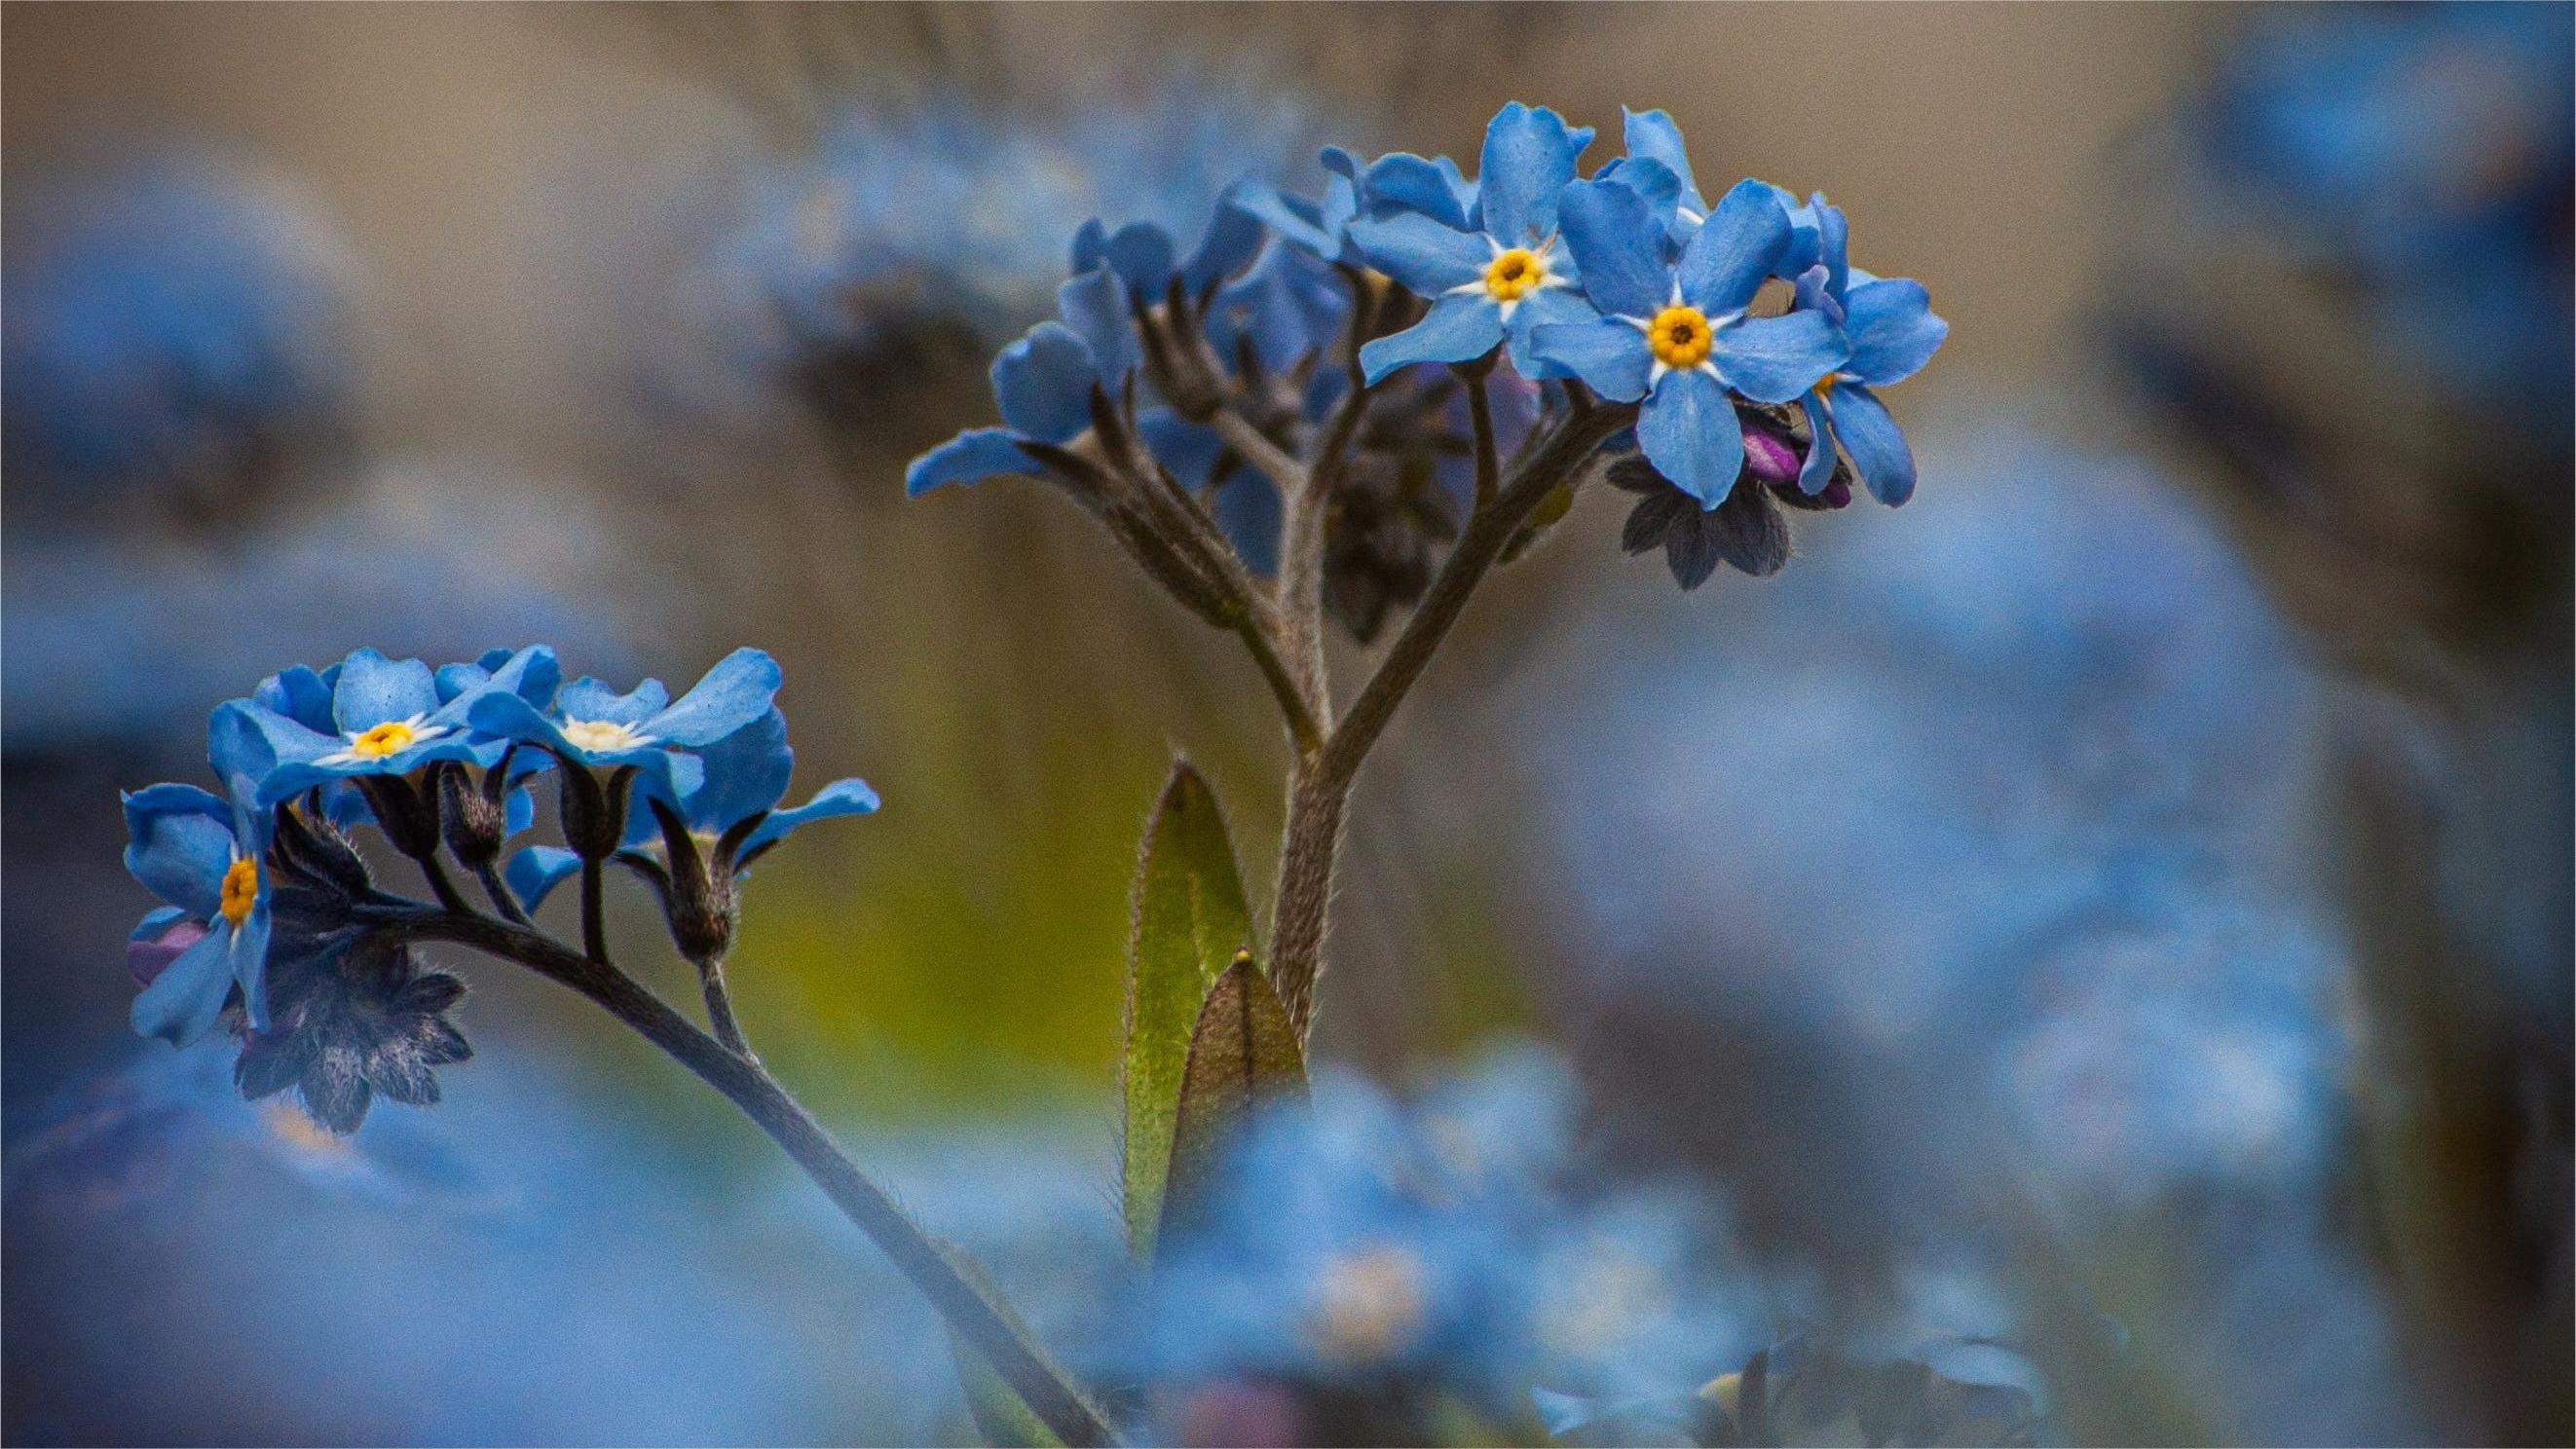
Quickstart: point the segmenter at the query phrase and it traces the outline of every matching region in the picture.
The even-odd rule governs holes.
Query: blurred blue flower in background
[[[2348,272],[2376,295],[2389,336],[2453,391],[2563,419],[2568,404],[2570,265],[2565,242],[2571,183],[2566,157],[2576,140],[2576,73],[2570,10],[2558,5],[2450,4],[2266,14],[2228,49],[2206,105],[2192,117],[2189,134],[2229,226],[2253,224],[2313,262]]]
[[[1479,1063],[1402,1104],[1348,1072],[1318,1072],[1311,1103],[1273,1109],[1236,1146],[1206,1202],[1161,1247],[1134,1332],[1132,1370],[1167,1388],[1246,1378],[1361,1389],[1403,1381],[1436,1382],[1498,1418],[1530,1411],[1512,1396],[1533,1379],[1568,1391],[1616,1396],[1689,1392],[1769,1339],[1769,1324],[1724,1270],[1722,1220],[1696,1191],[1680,1184],[1620,1183],[1578,1149],[1576,1086],[1561,1060],[1534,1047],[1496,1048]]]
[[[1858,1158],[1793,1188],[1785,1211],[1846,1213],[1936,1240],[1981,1242],[1980,1183],[1999,1173],[2075,1236],[2097,1222],[2219,1199],[2252,1203],[2198,1271],[2225,1282],[2227,1252],[2306,1266],[2227,1322],[2206,1391],[2256,1437],[2280,1433],[2312,1404],[2245,1364],[2297,1341],[2339,1381],[2384,1385],[2385,1328],[2358,1271],[2318,1239],[2346,1120],[2345,955],[2314,905],[2307,797],[2321,687],[2238,563],[2144,465],[2078,453],[1980,417],[1937,430],[1928,449],[1959,493],[1888,526],[1843,531],[1724,628],[1640,633],[1632,610],[1584,611],[1561,629],[1561,684],[1539,707],[1576,712],[1541,777],[1552,797],[1593,801],[1559,831],[1570,939],[1589,943],[1589,1000],[1635,1002],[1626,1029],[1668,1032],[1677,1063],[1700,1061],[1728,1021],[1827,1073],[1796,1084],[1746,1075],[1713,1103],[1647,1107],[1667,1131],[1716,1132],[1672,1113],[1788,1111],[1774,1091],[1827,1095],[1903,1074],[1922,1094],[1854,1106],[1890,1138],[1845,1144]],[[2337,1430],[2367,1437],[2388,1405],[2347,1396]]]
[[[748,359],[761,365],[881,351],[924,323],[961,326],[988,344],[1016,333],[1047,310],[1063,274],[1071,219],[1099,216],[1114,230],[1144,223],[1172,236],[1197,236],[1220,196],[1244,174],[1275,175],[1313,146],[1303,105],[1277,92],[1209,75],[1171,75],[1118,105],[1076,105],[1057,118],[1011,114],[965,97],[935,97],[908,111],[882,107],[855,111],[827,130],[810,155],[777,167],[753,192],[745,221],[716,245],[709,268],[739,319]]]
[[[13,190],[0,344],[0,446],[11,483],[12,523],[58,509],[79,512],[145,494],[202,511],[222,508],[298,458],[339,442],[354,423],[353,261],[331,224],[294,190],[250,168],[200,151],[166,150],[35,176]]]

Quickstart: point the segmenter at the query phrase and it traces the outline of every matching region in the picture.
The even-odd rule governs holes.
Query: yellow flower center
[[[1517,301],[1540,286],[1549,274],[1543,257],[1524,248],[1511,248],[1496,256],[1489,266],[1485,278],[1485,287],[1490,296],[1499,303]]]
[[[1831,391],[1840,378],[1840,374],[1830,374],[1816,382],[1813,392],[1818,403],[1829,403]]]
[[[650,743],[650,738],[637,733],[624,724],[611,721],[567,720],[561,729],[564,737],[579,749],[592,752],[605,752],[640,748]]]
[[[1713,330],[1700,308],[1675,304],[1660,311],[1650,325],[1647,336],[1655,360],[1676,371],[1697,368],[1709,358],[1713,343]]]
[[[398,754],[412,745],[416,738],[416,731],[410,723],[403,721],[389,721],[375,726],[351,738],[349,753],[362,758],[379,759]]]
[[[259,888],[259,870],[250,858],[240,858],[231,863],[222,882],[220,897],[220,914],[237,930],[253,909]]]

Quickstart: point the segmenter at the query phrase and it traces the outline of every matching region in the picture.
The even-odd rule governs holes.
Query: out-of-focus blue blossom
[[[1593,962],[1581,991],[1669,1029],[1680,1061],[1736,1030],[1791,1052],[1803,1075],[1745,1080],[1764,1110],[1858,1112],[1874,1129],[1830,1160],[1786,1165],[1797,1211],[1854,1223],[1850,1230],[1976,1245],[1986,1225],[1976,1206],[2000,1182],[2044,1205],[2066,1234],[2153,1214],[2206,1249],[2159,1290],[2211,1308],[2202,1406],[2243,1437],[2375,1437],[2409,1421],[2390,1386],[2385,1306],[2318,1235],[2346,1113],[2345,950],[2315,906],[2309,794],[2319,688],[2242,566],[2140,463],[2083,454],[1974,418],[1928,436],[1926,452],[1962,490],[1894,526],[1845,528],[1725,629],[1642,638],[1625,606],[1568,621],[1549,709],[1575,708],[1541,774],[1551,797],[1595,802],[1561,832],[1572,934]],[[2255,1258],[2284,1265],[2259,1304],[2226,1287]]]
[[[437,1112],[378,1113],[353,1137],[328,1136],[284,1103],[242,1101],[223,1045],[152,1052],[9,1112],[5,1177],[8,1367],[12,1433],[61,1442],[954,1442],[965,1420],[946,1336],[922,1297],[790,1166],[744,1132],[742,1156],[709,1155],[709,1138],[677,1132],[633,1083],[584,1073],[542,1036],[486,1013],[477,1038],[511,1035],[502,1064],[458,1068]],[[1110,1170],[1096,1133],[1004,1120],[927,1133],[835,1124],[905,1202],[969,1247],[1051,1342],[1096,1338],[1092,1301],[1123,1251],[1115,1216],[1093,1187]],[[872,1059],[899,1074],[905,1059],[890,1042]]]
[[[487,767],[497,764],[507,745],[470,725],[470,713],[483,695],[499,690],[531,710],[543,709],[555,699],[560,673],[553,651],[540,644],[508,656],[495,667],[455,664],[437,672],[421,659],[392,660],[373,648],[359,648],[324,674],[301,665],[263,682],[262,693],[286,706],[283,710],[256,696],[237,703],[263,736],[275,763],[259,786],[259,804],[275,804],[318,786],[369,776],[406,776],[435,761],[464,761]],[[312,722],[327,715],[327,731]]]
[[[266,859],[273,821],[256,791],[274,760],[241,706],[227,706],[215,712],[209,734],[209,762],[227,792],[220,796],[195,786],[167,782],[125,795],[123,802],[129,835],[124,864],[131,875],[168,904],[148,914],[129,938],[129,964],[142,988],[131,1009],[134,1030],[184,1046],[207,1034],[237,986],[254,1029],[266,1028],[268,1016],[265,984],[272,926],[271,888]]]
[[[1498,1416],[1527,1413],[1524,1391],[1533,1380],[1584,1393],[1686,1393],[1768,1337],[1717,1292],[1715,1222],[1705,1202],[1681,1188],[1605,1188],[1577,1149],[1573,1085],[1561,1062],[1532,1048],[1505,1051],[1406,1105],[1343,1073],[1318,1073],[1311,1105],[1281,1106],[1262,1117],[1238,1144],[1202,1212],[1160,1247],[1135,1338],[1136,1370],[1166,1388],[1250,1378],[1362,1389],[1398,1381],[1439,1384]]]
[[[2453,4],[2266,13],[2233,40],[2188,135],[2231,227],[2250,223],[2314,261],[2354,274],[2375,294],[2390,339],[2457,394],[2564,416],[2570,388],[2569,219],[2576,83],[2569,10],[2555,5]]]
[[[239,693],[287,657],[337,657],[358,636],[407,652],[454,658],[494,637],[547,637],[609,665],[636,659],[635,638],[661,620],[655,604],[632,591],[631,561],[609,549],[601,522],[580,511],[571,494],[482,470],[402,460],[339,481],[345,492],[277,518],[247,538],[199,544],[27,527],[12,513],[0,582],[8,749],[13,753],[84,747],[143,748],[201,720],[206,702]]]
[[[936,100],[908,113],[854,112],[827,132],[811,157],[782,170],[753,196],[748,223],[717,249],[718,283],[773,319],[782,336],[763,351],[871,350],[925,320],[963,324],[986,339],[1009,336],[1043,313],[1062,275],[1070,219],[1096,215],[1116,226],[1149,223],[1173,235],[1194,235],[1220,196],[1246,174],[1276,174],[1307,144],[1308,123],[1299,107],[1285,99],[1212,78],[1174,76],[1134,104],[1074,106],[1059,124],[1000,114],[983,101]]]
[[[1658,472],[1712,511],[1726,500],[1743,468],[1746,447],[1729,390],[1761,402],[1784,403],[1800,397],[1848,358],[1849,348],[1837,319],[1814,308],[1762,319],[1744,315],[1791,241],[1791,225],[1773,187],[1749,179],[1734,187],[1671,263],[1667,259],[1668,235],[1643,193],[1619,181],[1579,182],[1566,189],[1562,211],[1566,242],[1583,274],[1585,293],[1598,315],[1546,327],[1534,336],[1539,355],[1615,401],[1643,401],[1636,430],[1640,446]],[[1814,487],[1820,491],[1832,471],[1829,458]]]
[[[334,442],[353,425],[352,362],[347,313],[353,266],[328,222],[280,183],[217,157],[178,151],[28,177],[14,192],[7,250],[5,323],[0,323],[0,422],[16,526],[55,507],[75,511],[132,493],[185,494],[201,508],[225,502],[264,472],[290,464],[296,451]]]
[[[694,789],[704,777],[703,763],[693,754],[758,721],[769,712],[783,678],[776,663],[765,651],[742,647],[718,662],[676,702],[660,680],[648,679],[624,694],[588,675],[562,687],[545,707],[505,688],[484,688],[467,700],[466,719],[474,731],[543,748],[565,764],[595,769],[635,766],[676,792]]]
[[[1580,262],[1558,249],[1558,205],[1594,132],[1569,126],[1554,110],[1507,104],[1490,122],[1472,198],[1454,165],[1443,171],[1415,156],[1389,156],[1371,164],[1362,181],[1362,205],[1370,210],[1348,228],[1350,239],[1372,265],[1433,304],[1428,314],[1411,329],[1366,343],[1360,359],[1371,381],[1412,362],[1470,362],[1506,343],[1515,368],[1532,379],[1551,375],[1532,348],[1533,328],[1585,320],[1577,272]]]

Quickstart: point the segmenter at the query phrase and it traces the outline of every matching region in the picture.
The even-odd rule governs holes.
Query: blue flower
[[[1370,166],[1362,199],[1372,212],[1349,226],[1350,238],[1370,263],[1434,305],[1420,323],[1403,332],[1367,343],[1360,357],[1371,382],[1411,362],[1470,362],[1507,342],[1515,368],[1531,378],[1551,376],[1532,349],[1532,331],[1542,325],[1582,322],[1589,314],[1578,291],[1578,263],[1558,248],[1558,201],[1575,176],[1577,159],[1593,137],[1590,128],[1570,128],[1556,113],[1515,103],[1505,106],[1490,123],[1473,197],[1451,167],[1413,157],[1388,157]]]
[[[1563,229],[1599,317],[1541,328],[1534,339],[1541,356],[1615,401],[1645,400],[1636,429],[1640,444],[1657,471],[1712,510],[1725,500],[1743,466],[1746,450],[1729,389],[1759,402],[1784,403],[1802,396],[1849,355],[1842,331],[1827,315],[1811,309],[1771,318],[1749,318],[1745,311],[1791,241],[1791,221],[1772,188],[1752,179],[1737,184],[1672,262],[1666,262],[1667,236],[1644,193],[1622,182],[1597,180],[1568,186],[1563,201]]]
[[[273,762],[261,731],[247,718],[245,705],[233,703],[217,708],[209,730],[209,759],[227,792],[220,796],[196,786],[164,783],[122,797],[130,840],[123,860],[130,874],[168,904],[148,914],[130,936],[128,960],[142,987],[129,1016],[136,1032],[184,1046],[205,1035],[221,1013],[231,990],[238,985],[253,1029],[267,1028],[265,978],[271,933],[271,885],[266,861],[273,823],[269,809],[257,800],[257,786]]]
[[[488,767],[498,761],[506,746],[469,720],[477,701],[488,695],[505,696],[523,707],[552,698],[560,671],[551,648],[535,645],[503,658],[498,666],[449,666],[446,682],[421,659],[394,661],[372,648],[358,649],[325,675],[300,666],[270,678],[252,698],[237,702],[276,760],[258,788],[259,804],[275,804],[318,786],[370,776],[403,776],[438,761],[465,761]]]
[[[1325,263],[1359,262],[1349,247],[1348,226],[1360,213],[1359,184],[1362,172],[1354,155],[1339,146],[1323,148],[1320,159],[1331,175],[1320,201],[1297,196],[1258,178],[1245,178],[1234,191],[1235,203],[1264,224],[1285,243]]]
[[[550,708],[489,682],[461,697],[471,728],[488,736],[539,746],[565,764],[595,768],[639,767],[649,784],[685,793],[701,783],[704,768],[695,754],[755,722],[768,712],[783,678],[776,663],[765,651],[742,647],[720,661],[675,702],[661,681],[648,679],[624,695],[590,676],[561,687]]]
[[[1679,126],[1662,109],[1640,112],[1623,110],[1626,156],[1605,166],[1594,179],[1624,183],[1645,195],[1666,224],[1673,246],[1683,245],[1704,223],[1710,208],[1700,193]]]
[[[1917,477],[1911,450],[1893,417],[1872,389],[1898,383],[1922,369],[1947,336],[1947,322],[1931,312],[1926,288],[1910,278],[1877,278],[1848,264],[1848,223],[1819,193],[1810,200],[1820,254],[1797,278],[1798,311],[1819,314],[1842,327],[1849,343],[1849,358],[1805,396],[1804,405],[1816,436],[1800,473],[1800,485],[1810,496],[1822,490],[1832,475],[1837,444],[1850,456],[1865,485],[1884,505],[1900,505],[1912,495]]]

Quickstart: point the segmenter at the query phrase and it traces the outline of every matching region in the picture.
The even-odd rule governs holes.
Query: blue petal
[[[341,732],[355,734],[389,721],[403,720],[435,710],[439,702],[432,670],[420,659],[394,661],[372,648],[362,648],[344,659],[333,702],[334,720]]]
[[[1623,108],[1625,149],[1629,157],[1658,162],[1679,180],[1679,203],[1704,219],[1709,208],[1699,192],[1680,129],[1667,113],[1659,109],[1641,113]]]
[[[158,784],[122,797],[129,837],[123,863],[136,880],[164,901],[203,919],[215,916],[220,904],[222,883],[237,849],[232,804],[194,785]]]
[[[1284,523],[1284,505],[1276,485],[1256,469],[1239,466],[1218,487],[1210,503],[1210,513],[1247,568],[1262,578],[1276,575],[1281,533]]]
[[[1719,328],[1713,341],[1711,360],[1726,383],[1756,401],[1778,404],[1796,400],[1842,363],[1849,351],[1846,337],[1821,312],[1799,311],[1776,317],[1752,318]]]
[[[532,828],[535,816],[535,803],[532,790],[525,788],[516,788],[509,791],[505,800],[505,822],[504,839],[516,836]],[[522,756],[514,757],[514,772],[516,760],[522,757],[533,756],[536,752],[522,752]]]
[[[1802,400],[1813,437],[1798,478],[1798,484],[1803,493],[1811,497],[1822,492],[1830,481],[1834,470],[1837,448],[1829,416],[1818,400],[1817,394],[1812,391]]]
[[[761,718],[699,752],[705,771],[704,780],[680,802],[684,818],[692,830],[719,834],[745,818],[774,808],[786,791],[793,769],[793,754],[787,742],[787,723],[782,712],[773,707]],[[659,837],[658,827],[649,810],[638,810],[630,818],[629,843]]]
[[[1460,194],[1463,180],[1454,163],[1445,158],[1435,161],[1401,151],[1378,158],[1358,180],[1356,200],[1360,211],[1370,218],[1385,219],[1407,214],[1418,214],[1455,230],[1469,230],[1468,204]]]
[[[1193,298],[1202,293],[1207,287],[1240,271],[1259,251],[1266,237],[1260,219],[1237,202],[1247,183],[1239,183],[1221,198],[1196,251],[1182,269],[1183,284]],[[1157,294],[1148,301],[1162,300]]]
[[[1888,507],[1903,504],[1913,493],[1916,481],[1915,463],[1903,433],[1887,409],[1865,385],[1847,382],[1834,386],[1829,403],[1836,435],[1871,494]]]
[[[276,770],[281,757],[262,725],[271,720],[294,734],[322,738],[249,701],[237,700],[218,706],[209,719],[208,764],[234,800],[249,801],[259,794],[263,783]]]
[[[332,710],[332,687],[320,674],[306,666],[297,665],[264,679],[251,695],[254,701],[315,731],[337,732]]]
[[[175,1046],[186,1046],[203,1037],[219,1017],[235,978],[229,953],[232,934],[229,923],[216,916],[213,930],[176,958],[132,1003],[129,1022],[138,1034],[167,1040]]]
[[[1169,408],[1157,407],[1142,412],[1136,420],[1136,430],[1155,458],[1185,487],[1194,491],[1203,486],[1225,446],[1223,437],[1212,428],[1186,420]]]
[[[171,926],[190,917],[190,912],[179,906],[162,906],[148,912],[130,934],[129,941],[138,943],[155,940]]]
[[[1642,408],[1637,430],[1642,449],[1661,474],[1712,510],[1725,500],[1743,466],[1742,430],[1724,386],[1704,372],[1694,369],[1667,373]]]
[[[1638,158],[1623,158],[1610,162],[1596,174],[1595,181],[1621,185],[1638,192],[1647,202],[1660,239],[1673,236],[1683,183],[1672,171],[1660,162]],[[1563,205],[1560,201],[1560,227],[1564,225]]]
[[[1370,341],[1363,346],[1360,357],[1367,380],[1373,383],[1400,367],[1420,362],[1463,362],[1482,357],[1503,340],[1504,330],[1496,303],[1482,295],[1452,295],[1439,298],[1421,322],[1403,332]]]
[[[1097,377],[1110,392],[1117,393],[1140,360],[1140,347],[1133,332],[1133,315],[1128,295],[1115,274],[1105,269],[1097,269],[1071,278],[1057,289],[1058,313],[1068,327],[1088,345]]]
[[[1598,316],[1592,306],[1571,289],[1551,288],[1536,291],[1523,298],[1506,327],[1512,365],[1525,378],[1536,380],[1563,375],[1536,356],[1532,341],[1535,330],[1546,326],[1582,324]]]
[[[775,660],[761,649],[741,647],[713,666],[693,688],[667,709],[640,727],[657,742],[697,748],[710,745],[753,723],[769,710],[784,678]]]
[[[560,713],[566,718],[636,725],[667,707],[670,697],[667,687],[657,679],[646,679],[630,692],[620,693],[598,679],[586,676],[562,688],[557,702]]]
[[[972,429],[918,457],[907,466],[905,477],[907,494],[914,497],[945,484],[975,482],[990,477],[1035,472],[1035,463],[1019,448],[1016,435],[1004,428]]]
[[[569,850],[544,846],[533,846],[515,852],[504,869],[506,882],[528,912],[535,913],[555,887],[579,872],[581,865],[579,857]]]
[[[1130,288],[1150,301],[1159,297],[1175,268],[1176,242],[1164,228],[1149,222],[1136,222],[1120,229],[1108,238],[1103,253],[1110,268]]]
[[[1846,322],[1847,314],[1842,301],[1828,289],[1828,270],[1820,263],[1806,267],[1793,281],[1793,306],[1795,310],[1816,312],[1840,326]]]
[[[445,667],[438,672],[439,689],[446,701],[431,717],[441,723],[462,723],[473,695],[496,689],[514,693],[541,709],[551,706],[561,686],[560,664],[550,646],[536,645],[503,656],[498,663]]]
[[[1080,276],[1100,269],[1107,265],[1106,247],[1108,234],[1104,223],[1095,217],[1086,219],[1076,230],[1070,246],[1069,276]]]
[[[1683,297],[1714,318],[1742,311],[1751,301],[1789,241],[1790,220],[1771,187],[1750,178],[1738,184],[1718,204],[1712,216],[1683,250],[1679,270]]]
[[[272,921],[267,884],[264,873],[257,903],[228,943],[227,953],[234,980],[241,986],[249,1024],[253,1030],[266,1031],[272,1025],[265,986]]]
[[[1067,442],[1090,426],[1089,398],[1096,379],[1093,350],[1067,326],[1049,320],[1002,349],[989,371],[993,389],[1006,423],[1020,434],[1050,443]]]
[[[1869,281],[1851,288],[1846,295],[1851,354],[1847,369],[1869,385],[1886,386],[1906,379],[1927,363],[1946,338],[1947,322],[1930,312],[1927,291],[1911,278]]]
[[[823,788],[805,805],[771,814],[752,834],[742,847],[744,856],[763,849],[812,821],[831,817],[870,814],[880,807],[879,797],[864,781],[854,778],[837,781]]]
[[[1826,268],[1828,293],[1838,298],[1844,297],[1849,284],[1848,222],[1844,212],[1828,203],[1819,191],[1811,196],[1810,207],[1814,216],[1818,242],[1818,253],[1815,263]]]
[[[1564,241],[1578,267],[1585,293],[1600,312],[1649,319],[1670,299],[1674,273],[1664,262],[1664,235],[1646,195],[1621,182],[1587,181],[1568,186],[1559,209]]]
[[[1610,318],[1598,318],[1574,325],[1550,324],[1533,330],[1533,349],[1540,359],[1580,379],[1597,393],[1613,401],[1628,402],[1644,397],[1652,364],[1651,349],[1644,334],[1628,323]]]
[[[1492,261],[1494,251],[1482,235],[1456,230],[1425,216],[1405,213],[1382,219],[1364,219],[1351,224],[1350,240],[1372,266],[1392,277],[1418,295],[1438,300],[1454,288],[1479,281]]]
[[[1554,111],[1513,102],[1503,107],[1489,125],[1481,157],[1478,184],[1484,231],[1510,245],[1531,245],[1556,229],[1560,193],[1577,177],[1577,159],[1593,137],[1589,128],[1570,128]]]
[[[1339,248],[1339,233],[1326,223],[1324,208],[1314,201],[1285,192],[1267,183],[1254,180],[1243,183],[1235,196],[1235,203],[1288,243],[1327,260],[1335,259]],[[1347,192],[1348,182],[1340,183]]]

